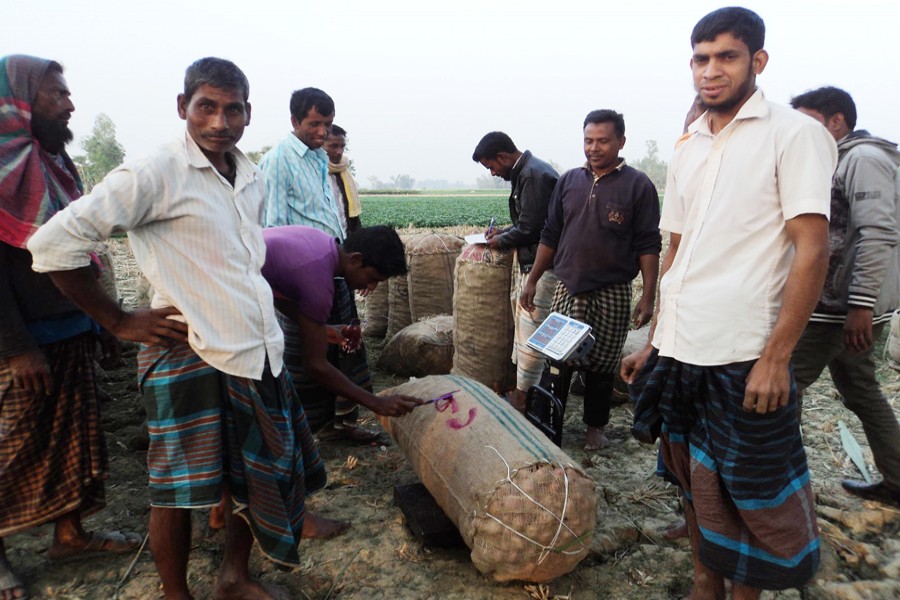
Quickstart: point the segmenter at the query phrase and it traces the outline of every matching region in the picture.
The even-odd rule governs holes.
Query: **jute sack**
[[[388,279],[388,301],[389,305],[387,327],[385,337],[388,341],[401,330],[412,323],[409,309],[408,288],[408,276],[396,276]]]
[[[493,250],[484,245],[466,245],[455,262],[455,289],[453,297],[454,337],[454,356],[452,373],[468,376],[497,391],[509,389],[515,386],[516,371],[511,359],[514,325],[511,303],[509,302],[513,253],[506,251]]]
[[[379,283],[375,289],[365,297],[365,318],[362,328],[362,332],[365,336],[381,338],[385,336],[388,325],[389,301],[389,290],[390,280]]]
[[[387,329],[385,337],[388,341],[401,330],[412,323],[410,313],[408,293],[408,274],[404,276],[396,276],[388,279],[389,300]],[[422,234],[406,234],[399,236],[405,247]]]
[[[409,325],[396,334],[385,346],[380,355],[377,364],[378,368],[397,375],[421,377],[427,375],[446,374],[451,371],[453,359],[453,343],[452,334],[453,318],[449,315],[438,315]]]
[[[888,354],[890,359],[890,363],[893,368],[900,370],[900,309],[893,313],[890,323],[890,330],[888,340],[886,345]]]
[[[411,319],[413,323],[435,315],[448,315],[452,313],[453,277],[455,262],[465,242],[459,237],[447,234],[435,233],[426,233],[408,240],[405,247],[409,271],[408,280],[408,289]]]
[[[456,526],[471,552],[471,559],[480,572],[498,581],[520,580],[544,583],[571,571],[587,555],[596,523],[597,502],[594,482],[579,466],[502,399],[485,386],[463,376],[431,376],[411,381],[381,394],[400,393],[423,398],[435,398],[454,391],[452,400],[442,400],[418,407],[403,417],[380,417],[383,426],[393,437],[432,496]]]

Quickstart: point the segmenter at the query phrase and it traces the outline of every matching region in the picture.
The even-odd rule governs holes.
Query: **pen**
[[[495,219],[496,218],[492,217],[491,218],[487,232],[487,236],[490,236],[492,232],[495,223]]]
[[[441,400],[445,400],[451,398],[453,394],[461,390],[455,390],[446,394],[430,399],[422,405],[434,403]]]

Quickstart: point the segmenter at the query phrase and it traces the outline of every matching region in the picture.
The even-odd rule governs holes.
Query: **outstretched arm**
[[[381,398],[356,385],[327,360],[328,337],[326,324],[317,322],[295,311],[284,311],[282,302],[279,308],[297,323],[300,332],[304,365],[309,375],[328,390],[366,407],[378,414],[388,416],[399,416],[407,413],[417,406],[423,403],[423,400],[403,395],[395,395]]]

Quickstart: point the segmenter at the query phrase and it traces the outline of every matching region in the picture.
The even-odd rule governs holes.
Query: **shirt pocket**
[[[607,202],[603,204],[600,216],[601,224],[604,230],[616,233],[620,235],[625,235],[629,234],[632,228],[632,208],[625,204],[614,202]]]

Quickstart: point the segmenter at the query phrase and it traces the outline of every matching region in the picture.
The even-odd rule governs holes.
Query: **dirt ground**
[[[610,430],[611,448],[598,452],[584,452],[581,397],[570,396],[562,448],[597,482],[599,520],[589,555],[573,572],[543,587],[519,583],[497,584],[481,576],[470,563],[467,549],[433,550],[421,547],[407,528],[399,508],[393,502],[393,486],[418,481],[395,444],[361,447],[333,441],[320,445],[329,473],[329,487],[308,500],[308,507],[329,517],[352,520],[350,531],[330,541],[303,541],[303,566],[290,571],[278,569],[254,551],[250,568],[263,580],[277,582],[289,588],[297,599],[439,598],[484,600],[541,599],[597,599],[652,600],[684,597],[690,587],[690,554],[686,541],[666,542],[658,531],[678,517],[676,491],[654,476],[656,448],[640,444],[630,436],[631,413],[627,404],[614,408]],[[843,420],[863,447],[868,464],[874,469],[861,427],[853,414],[843,408],[827,374],[807,392],[803,426],[823,540],[822,566],[814,581],[804,589],[764,594],[764,598],[793,599],[900,599],[900,510],[859,500],[841,491],[840,478],[860,476],[841,447],[838,422]],[[7,551],[14,569],[28,581],[32,598],[149,600],[161,597],[158,580],[149,550],[57,566],[44,557],[51,540],[51,528],[46,526],[6,539]],[[109,448],[111,475],[107,485],[108,507],[86,520],[89,528],[118,529],[146,533],[148,516],[146,453],[130,449],[143,419],[135,378],[135,347],[128,347],[121,367],[104,375],[102,386],[111,398],[103,405],[103,422]],[[208,531],[205,511],[196,511],[189,578],[198,600],[211,598],[221,550],[221,534]],[[121,292],[126,305],[137,300],[141,292],[134,287],[134,267],[122,259],[114,253]],[[896,413],[900,415],[900,375],[881,360],[878,374]],[[375,371],[375,384],[378,391],[404,381]],[[383,341],[367,339],[372,363]],[[371,426],[377,426],[370,412],[363,419]]]

